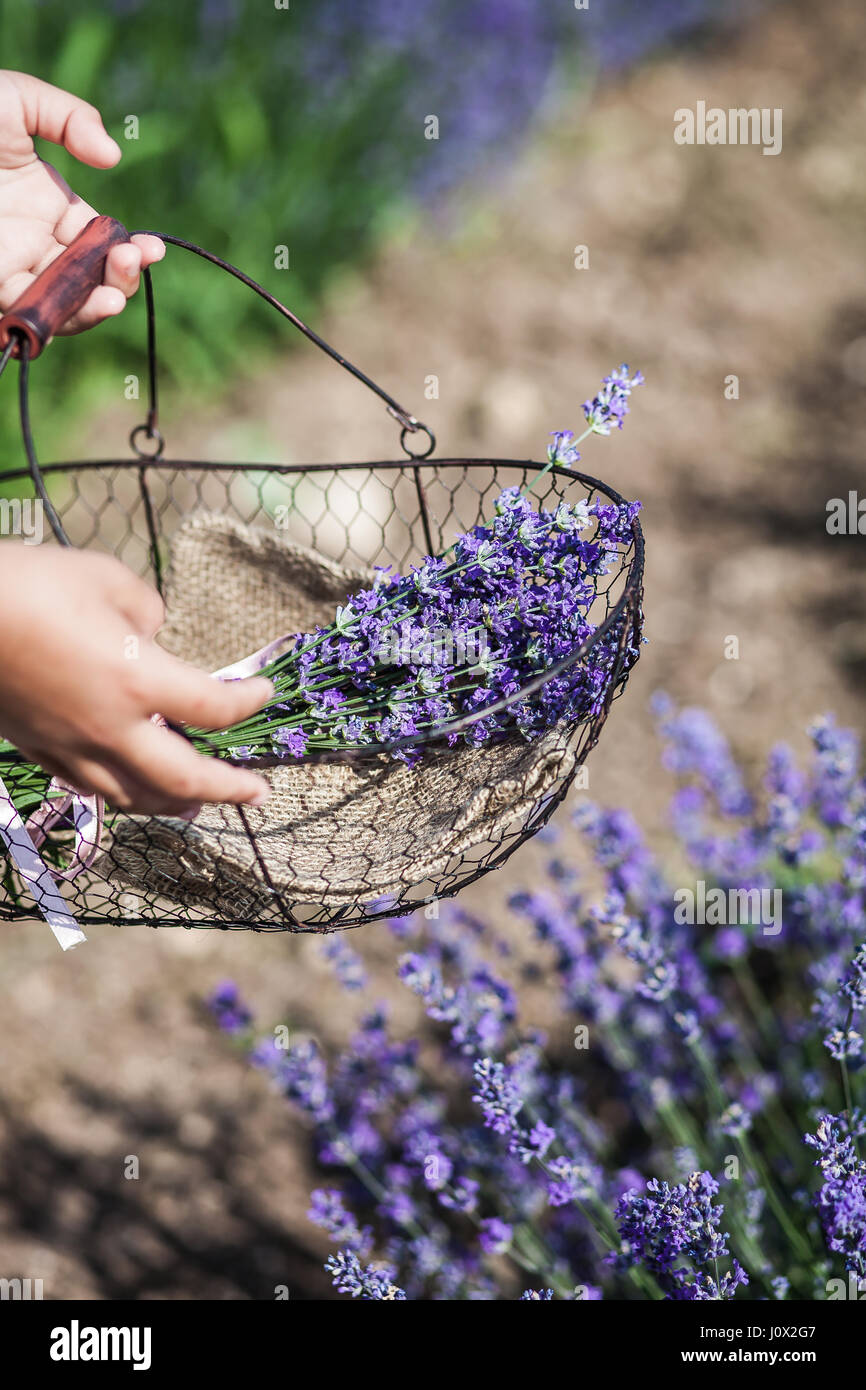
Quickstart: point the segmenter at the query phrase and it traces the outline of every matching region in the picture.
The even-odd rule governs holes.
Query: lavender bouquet
[[[534,507],[527,493],[554,465],[578,462],[577,445],[590,434],[621,428],[631,392],[644,378],[623,365],[605,378],[597,396],[583,404],[587,427],[578,440],[571,431],[555,432],[545,467],[526,489],[508,488],[496,499],[493,519],[460,536],[445,554],[426,558],[405,576],[380,568],[372,586],[352,594],[330,625],[296,637],[289,649],[261,669],[274,683],[274,698],[256,716],[217,733],[187,732],[200,749],[238,760],[266,757],[297,758],[325,749],[389,748],[394,756],[413,765],[432,738],[480,746],[512,733],[533,740],[561,719],[578,722],[598,712],[604,701],[620,633],[613,631],[582,659],[544,682],[532,699],[512,700],[530,681],[573,654],[597,631],[590,615],[601,582],[630,544],[639,503],[560,502],[554,512]]]

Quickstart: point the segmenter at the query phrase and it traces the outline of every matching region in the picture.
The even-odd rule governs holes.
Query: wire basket
[[[405,912],[455,893],[499,866],[547,821],[598,738],[613,700],[620,694],[640,649],[644,541],[636,519],[615,565],[598,585],[589,618],[596,628],[588,641],[513,694],[463,720],[457,728],[536,696],[545,684],[606,643],[606,684],[591,716],[579,722],[561,721],[533,742],[509,738],[491,746],[446,745],[431,732],[424,758],[412,769],[390,756],[394,747],[314,753],[297,761],[257,760],[273,791],[264,809],[206,806],[192,821],[109,812],[89,820],[89,852],[83,856],[74,796],[47,807],[27,828],[42,861],[36,879],[9,856],[0,866],[0,919],[31,917],[40,888],[59,896],[77,923],[326,932]],[[248,277],[202,249],[166,235],[248,285],[383,400],[400,425],[404,458],[395,461],[297,465],[168,460],[159,427],[154,299],[151,276],[145,272],[150,398],[147,419],[131,433],[132,458],[39,465],[29,418],[29,364],[51,331],[20,303],[0,325],[1,367],[19,355],[21,424],[28,467],[3,475],[41,498],[59,542],[109,552],[155,584],[166,600],[168,620],[159,640],[175,654],[216,671],[279,635],[331,621],[336,604],[367,581],[374,566],[406,567],[448,547],[458,534],[486,521],[502,488],[525,485],[539,473],[536,462],[498,459],[432,459],[433,433]],[[558,463],[546,472],[531,494],[544,507],[584,499],[625,500],[605,483]],[[104,260],[107,235],[125,240],[126,230],[113,223],[98,239]],[[102,278],[98,256],[87,272],[92,283]],[[424,438],[424,452],[412,452],[409,443]]]

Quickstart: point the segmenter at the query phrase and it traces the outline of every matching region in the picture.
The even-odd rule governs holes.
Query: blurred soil
[[[647,698],[658,688],[713,710],[750,767],[780,737],[805,748],[804,725],[821,710],[862,725],[866,670],[866,539],[826,535],[826,500],[866,487],[866,282],[863,257],[866,19],[857,0],[781,4],[731,39],[657,61],[571,107],[493,194],[464,208],[449,227],[430,220],[385,249],[369,274],[343,277],[318,328],[435,428],[443,455],[541,457],[549,429],[580,425],[580,404],[602,374],[624,358],[647,375],[622,436],[588,441],[583,466],[643,502],[647,549],[647,649],[588,766],[592,798],[630,807],[654,838],[663,841],[668,780],[659,773]],[[235,933],[93,929],[87,945],[63,959],[44,925],[4,926],[4,1061],[0,1101],[0,1274],[43,1277],[46,1298],[268,1298],[284,1282],[295,1297],[326,1296],[325,1240],[303,1215],[314,1182],[303,1127],[214,1034],[198,1002],[224,975],[236,978],[266,1027],[283,1020],[330,1043],[346,1037],[362,1005],[339,990],[315,940]],[[189,409],[166,428],[179,457],[392,458],[397,431],[355,384],[311,348],[302,347],[253,384],[231,384],[217,414]],[[673,111],[701,100],[720,107],[783,107],[784,150],[774,159],[751,147],[676,147]],[[351,935],[372,976],[367,998],[390,1000],[398,1030],[418,1029],[416,1005],[392,978],[399,945],[380,924]],[[540,879],[546,850],[534,842],[465,898],[517,941],[522,931],[503,907],[509,888]],[[542,987],[529,1000],[532,1020],[556,1028],[555,1006]],[[112,418],[93,422],[80,454],[103,455]],[[574,245],[589,246],[590,269],[573,269]],[[428,375],[439,376],[440,399],[423,399]],[[138,1180],[123,1177],[127,1155],[140,1159]],[[739,377],[739,400],[724,398],[728,375]],[[724,659],[728,637],[739,638],[739,660]],[[566,850],[581,853],[561,811]]]

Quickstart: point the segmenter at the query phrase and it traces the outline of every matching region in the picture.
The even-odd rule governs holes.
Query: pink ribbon
[[[50,867],[49,872],[58,880],[71,881],[83,870],[91,866],[99,849],[104,820],[105,799],[100,795],[85,796],[58,779],[53,779],[49,787],[46,799],[28,818],[25,827],[37,851],[52,831],[72,811],[75,838],[70,864],[64,869]],[[59,799],[51,799],[55,791],[61,794]]]

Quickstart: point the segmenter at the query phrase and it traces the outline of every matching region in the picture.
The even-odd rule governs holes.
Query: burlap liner
[[[264,772],[273,792],[265,807],[246,812],[272,883],[289,904],[348,905],[398,893],[440,874],[462,854],[488,841],[500,841],[575,766],[575,731],[559,727],[531,745],[517,739],[489,748],[430,751],[414,770],[386,756],[364,764],[289,764]],[[214,670],[253,651],[284,632],[307,630],[332,618],[337,603],[370,579],[369,573],[331,563],[279,533],[254,528],[219,514],[195,513],[175,532],[166,592],[168,619],[160,639],[171,652]],[[227,919],[274,912],[274,904],[235,809],[209,805],[190,823],[165,817],[120,819],[102,873],[137,888],[211,910]]]

